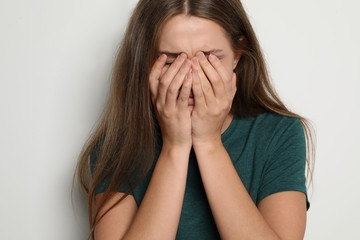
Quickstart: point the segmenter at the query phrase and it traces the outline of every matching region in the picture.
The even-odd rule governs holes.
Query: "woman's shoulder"
[[[277,148],[282,145],[292,142],[298,145],[305,146],[305,134],[303,126],[300,118],[291,116],[286,116],[278,113],[272,112],[261,113],[258,117],[257,115],[254,126],[258,130],[256,131],[258,138],[269,143],[269,148]]]
[[[300,121],[300,119],[296,117],[284,115],[276,112],[271,111],[267,111],[257,115],[255,118],[257,121],[261,121],[264,124],[270,125],[285,124],[289,124]]]
[[[240,132],[244,132],[244,131],[261,141],[273,141],[279,138],[286,138],[294,134],[302,136],[304,130],[300,118],[296,117],[288,116],[284,115],[274,112],[270,111],[266,111],[255,116],[246,118],[236,118],[237,123],[236,125]]]
[[[243,124],[248,124],[254,127],[254,125],[257,127],[261,128],[261,130],[273,130],[276,128],[283,128],[292,125],[301,125],[301,121],[300,118],[281,114],[271,111],[268,111],[257,114],[256,116],[242,118],[240,117],[236,117],[235,120]]]

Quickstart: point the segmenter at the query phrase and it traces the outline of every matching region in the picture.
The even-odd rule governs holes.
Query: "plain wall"
[[[86,239],[88,232],[86,202],[79,192],[75,192],[73,209],[70,196],[71,184],[77,157],[100,113],[106,98],[115,57],[130,14],[137,1],[133,0],[82,1],[78,0],[0,0],[0,111],[0,181],[1,187],[0,210],[0,239]],[[360,179],[360,140],[359,114],[360,104],[359,90],[360,72],[360,27],[359,2],[347,0],[289,1],[282,0],[264,1],[248,0],[243,2],[258,37],[268,63],[274,85],[282,99],[292,110],[312,120],[317,134],[317,155],[314,178],[314,189],[310,190],[310,208],[308,212],[306,239],[360,239],[359,225]]]

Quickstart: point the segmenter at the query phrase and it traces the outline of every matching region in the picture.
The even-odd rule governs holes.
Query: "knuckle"
[[[232,85],[232,79],[231,78],[227,78],[224,80],[225,84],[230,85]]]
[[[229,104],[227,102],[223,102],[225,103],[221,104],[221,108],[220,106],[221,111],[227,111],[229,107]]]
[[[174,94],[178,91],[177,90],[176,86],[172,85],[170,85],[168,89],[168,93],[173,94]]]
[[[216,117],[218,117],[222,116],[224,110],[220,107],[221,108],[218,108],[215,114],[216,114]]]
[[[167,86],[167,82],[163,79],[162,78],[159,82],[159,88],[165,88]]]
[[[172,113],[172,110],[168,108],[164,108],[162,111],[163,116],[167,118],[171,117]]]
[[[211,108],[210,111],[209,110],[211,116],[214,117],[218,117],[220,115],[220,111],[218,107],[216,108]]]
[[[183,86],[184,89],[187,89],[191,87],[191,82],[189,81],[184,81]]]
[[[204,97],[203,96],[203,95],[202,91],[198,91],[197,93],[197,97],[200,98]]]
[[[223,81],[227,83],[231,83],[232,82],[232,78],[227,75],[223,77]]]
[[[223,74],[226,76],[226,80],[230,82],[232,82],[233,78],[233,74],[225,74],[227,75]]]
[[[200,86],[200,82],[198,78],[194,78],[194,80],[192,84],[194,85],[192,86],[199,87]]]
[[[205,84],[203,87],[204,91],[209,92],[211,90],[211,86],[209,84]]]
[[[184,93],[190,92],[190,88],[189,90],[190,87],[188,83],[186,82],[184,82],[180,88],[179,91],[180,95],[182,95]]]
[[[197,93],[202,92],[201,85],[198,83],[193,83],[192,88],[194,94]]]
[[[159,78],[162,78],[165,74],[169,68],[169,66],[164,66],[161,70],[159,76]]]
[[[156,108],[158,111],[159,112],[163,111],[162,110],[162,104],[157,100],[156,99],[155,104]]]
[[[179,101],[182,102],[188,101],[187,100],[187,99],[184,95],[180,95],[179,97]]]
[[[217,76],[215,77],[214,77],[212,82],[215,84],[220,84],[221,81],[219,77]]]

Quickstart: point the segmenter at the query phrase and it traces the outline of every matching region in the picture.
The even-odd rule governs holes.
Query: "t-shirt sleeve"
[[[306,166],[306,141],[303,127],[299,118],[286,118],[289,119],[280,124],[277,129],[279,129],[272,139],[269,148],[269,154],[266,164],[265,162],[264,172],[258,194],[258,199],[257,203],[261,201],[264,198],[275,193],[285,191],[298,191],[303,192],[306,196],[306,210],[308,210],[310,206],[307,193],[306,184],[305,168]]]
[[[96,145],[92,150],[90,154],[90,166],[91,174],[93,175],[95,167],[96,167],[96,162],[99,155],[99,145]],[[97,186],[95,191],[95,195],[99,193],[105,192],[110,182],[111,176],[108,176]],[[118,191],[123,193],[127,192],[130,188],[129,182],[127,182],[125,186]],[[133,190],[132,192],[131,190],[130,195],[134,195]]]

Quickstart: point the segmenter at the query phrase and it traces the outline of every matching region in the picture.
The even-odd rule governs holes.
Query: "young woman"
[[[259,44],[245,12],[239,0],[139,0],[128,25],[117,60],[107,104],[98,127],[85,146],[80,156],[77,171],[78,177],[88,196],[88,209],[91,232],[90,237],[98,240],[119,239],[303,239],[306,223],[306,212],[309,207],[306,184],[307,177],[312,173],[311,164],[314,154],[310,124],[306,119],[290,111],[281,101],[271,85]],[[305,165],[309,173],[305,177]]]

